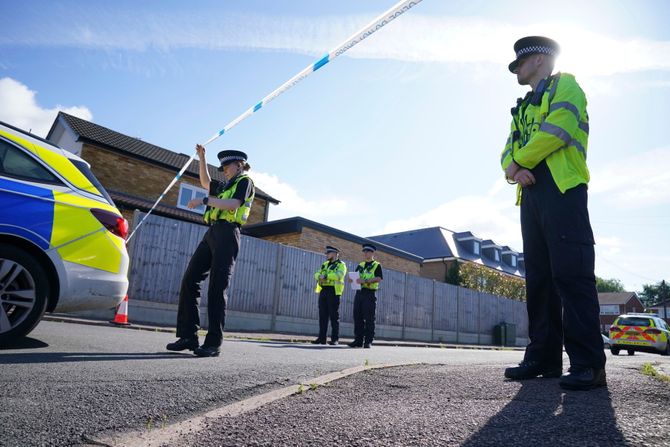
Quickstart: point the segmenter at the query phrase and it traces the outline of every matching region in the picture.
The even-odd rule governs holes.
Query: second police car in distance
[[[618,355],[621,350],[626,350],[630,356],[636,352],[643,352],[658,353],[664,355],[670,355],[670,326],[661,318],[657,314],[641,313],[631,313],[620,315],[612,324],[609,331],[610,349],[613,355]]]
[[[0,121],[0,345],[11,343],[30,332],[37,324],[45,312],[57,311],[62,312],[113,308],[124,298],[128,287],[127,273],[129,261],[125,243],[129,225],[83,159],[36,136]]]

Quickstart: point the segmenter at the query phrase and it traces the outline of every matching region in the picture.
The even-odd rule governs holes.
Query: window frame
[[[177,208],[185,210],[199,214],[204,215],[206,208],[203,204],[195,208],[191,209],[184,205],[181,205],[181,200],[183,192],[186,190],[190,191],[190,197],[189,201],[198,196],[195,195],[199,192],[204,193],[204,197],[209,196],[209,191],[203,188],[198,187],[189,183],[181,181],[179,191],[177,199]]]

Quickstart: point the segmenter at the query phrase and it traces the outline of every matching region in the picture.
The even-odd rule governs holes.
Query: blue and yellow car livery
[[[88,164],[79,157],[35,136],[0,121],[0,342],[7,342],[26,334],[35,326],[45,311],[64,312],[97,309],[112,308],[122,300],[127,290],[128,255],[125,244],[127,223],[107,193],[90,171]]]

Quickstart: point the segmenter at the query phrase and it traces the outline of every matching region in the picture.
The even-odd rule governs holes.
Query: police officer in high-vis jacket
[[[515,380],[543,377],[560,377],[560,386],[570,389],[589,389],[606,385],[605,358],[599,327],[599,307],[594,270],[594,239],[587,208],[587,188],[589,173],[586,165],[589,122],[585,95],[572,74],[562,73],[552,74],[559,47],[555,41],[545,37],[530,36],[515,42],[516,59],[509,65],[509,70],[516,75],[520,85],[530,85],[531,91],[512,108],[511,131],[501,158],[501,164],[509,183],[517,183],[517,203],[520,208],[526,276],[527,305],[530,341],[523,360],[518,366],[506,369],[505,377]],[[570,370],[562,375],[562,344],[570,358]]]
[[[218,156],[225,179],[225,183],[211,180],[207,167],[204,147],[198,144],[196,148],[199,158],[199,174],[201,184],[210,194],[202,199],[193,199],[188,204],[189,208],[206,205],[204,220],[210,227],[195,251],[189,263],[181,283],[177,320],[177,341],[167,345],[168,350],[175,351],[192,350],[197,356],[204,357],[218,356],[223,337],[227,296],[227,292],[240,245],[240,227],[245,224],[250,212],[255,193],[253,181],[244,173],[250,169],[246,154],[240,151],[230,150],[219,152]],[[208,293],[208,311],[209,329],[202,346],[199,345],[197,333],[200,327],[199,310],[200,283],[210,274]]]
[[[365,348],[370,348],[374,338],[375,328],[376,303],[377,299],[375,295],[383,278],[382,268],[380,263],[374,259],[374,254],[377,248],[372,244],[365,244],[361,247],[364,255],[364,261],[360,262],[356,269],[360,276],[355,281],[361,285],[361,289],[357,291],[355,296],[353,313],[354,321],[354,340],[348,346],[354,348],[362,347]]]
[[[320,294],[318,298],[319,320],[319,334],[317,339],[311,342],[314,344],[326,344],[328,323],[330,320],[331,328],[331,338],[330,345],[337,345],[339,337],[339,309],[341,297],[344,289],[344,280],[347,270],[346,264],[339,259],[339,250],[332,246],[326,246],[325,252],[328,259],[322,264],[320,269],[314,275],[316,286],[315,291]]]

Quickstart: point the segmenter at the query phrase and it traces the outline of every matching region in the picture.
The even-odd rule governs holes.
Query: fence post
[[[403,340],[405,339],[405,335],[407,306],[408,284],[408,274],[409,273],[405,272],[404,277],[404,285],[403,304],[402,327],[402,334],[401,339]]]
[[[481,297],[481,292],[477,292],[478,303],[477,310],[478,313],[477,318],[477,331],[478,335],[477,340],[478,338],[478,344],[481,344],[481,301],[482,295]]]
[[[455,286],[456,288],[456,343],[460,343],[460,286]]]
[[[436,298],[436,281],[437,280],[433,279],[432,290],[432,302],[431,323],[431,342],[434,341],[434,332],[435,320]]]
[[[273,308],[271,318],[271,326],[270,330],[274,332],[276,329],[276,319],[279,307],[281,297],[282,281],[282,265],[283,255],[285,247],[282,244],[278,244],[277,250],[276,271],[274,284],[273,303]]]

